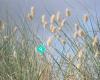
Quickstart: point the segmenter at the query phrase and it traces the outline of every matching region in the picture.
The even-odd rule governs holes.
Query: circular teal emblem
[[[45,44],[41,44],[37,46],[37,53],[38,51],[40,55],[43,55],[46,50],[45,46],[43,45]]]

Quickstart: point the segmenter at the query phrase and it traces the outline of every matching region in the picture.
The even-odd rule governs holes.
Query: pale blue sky
[[[19,19],[18,15],[22,16],[26,17],[25,16],[30,10],[31,6],[34,6],[36,10],[36,13],[34,21],[35,26],[34,26],[33,30],[36,30],[37,26],[40,22],[40,18],[42,14],[46,14],[48,19],[49,17],[47,11],[45,10],[45,6],[49,11],[51,13],[55,13],[57,11],[61,11],[63,16],[64,13],[66,8],[70,8],[72,12],[72,15],[75,16],[81,16],[86,13],[87,13],[87,9],[88,9],[90,13],[94,16],[95,16],[95,8],[96,8],[98,15],[99,18],[100,16],[100,0],[0,0],[0,19],[3,19],[5,22],[8,16],[9,18],[9,16],[13,18],[14,19],[16,19],[18,23],[22,23],[19,20]],[[40,25],[39,30],[40,28],[39,34],[45,35],[44,36],[44,40],[48,39],[45,36],[49,35],[47,34],[42,34],[46,32],[47,31],[43,30],[43,29]],[[13,22],[12,18],[11,20],[10,18],[11,22]],[[31,24],[30,26],[32,27]],[[56,46],[58,46],[57,44]]]
[[[7,20],[7,16],[8,18],[9,16],[13,18],[14,19],[16,19],[18,23],[21,23],[19,19],[18,15],[23,16],[25,17],[30,10],[31,6],[34,6],[36,10],[36,13],[34,21],[35,26],[37,26],[40,22],[40,19],[42,14],[46,14],[48,19],[49,17],[47,11],[45,10],[45,6],[49,11],[50,13],[54,13],[58,11],[61,11],[63,16],[64,12],[65,14],[65,9],[68,8],[70,8],[72,12],[72,15],[75,16],[79,16],[79,17],[86,13],[87,13],[87,8],[91,14],[95,16],[96,12],[95,13],[95,8],[96,8],[98,15],[99,18],[100,16],[100,0],[0,0],[0,19],[3,19],[5,21]],[[11,20],[8,21],[11,21],[13,24],[13,22],[12,18]],[[33,29],[36,30],[34,29],[38,27],[36,27]],[[40,33],[42,33],[41,30]],[[40,27],[39,29],[41,29]]]
[[[86,13],[87,13],[87,8],[91,14],[95,16],[96,12],[95,13],[95,8],[96,8],[98,15],[99,18],[100,16],[100,0],[0,0],[0,19],[3,19],[5,21],[7,20],[7,16],[8,18],[9,16],[13,18],[14,19],[16,19],[18,23],[21,23],[19,19],[18,15],[23,16],[25,17],[30,10],[31,6],[34,6],[36,10],[36,13],[34,21],[35,26],[37,26],[40,22],[40,19],[42,14],[46,14],[47,18],[49,18],[47,11],[45,10],[45,6],[49,11],[50,13],[54,13],[58,11],[61,11],[62,13],[61,12],[62,16],[65,12],[65,9],[68,8],[70,8],[72,12],[72,16],[79,16],[79,17]],[[8,21],[11,21],[13,24],[13,22],[12,18],[11,20]],[[38,27],[36,27],[33,29],[36,30],[34,29]],[[41,30],[40,33],[42,33]],[[40,27],[39,29],[41,29]]]
[[[1,17],[5,17],[6,13],[6,10],[8,10],[10,14],[11,15],[15,16],[16,14],[17,13],[21,15],[22,13],[26,14],[29,10],[31,6],[35,6],[36,8],[36,22],[40,17],[40,15],[45,14],[46,14],[46,12],[44,8],[45,7],[47,7],[48,10],[53,13],[54,12],[58,11],[62,11],[64,14],[64,12],[67,6],[68,7],[72,9],[73,16],[74,15],[81,15],[86,12],[87,12],[86,8],[88,8],[91,13],[94,14],[95,14],[95,7],[96,7],[99,17],[100,15],[100,5],[99,7],[100,3],[100,0],[0,0],[0,15]]]

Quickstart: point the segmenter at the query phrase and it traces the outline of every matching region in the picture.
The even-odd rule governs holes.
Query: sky
[[[13,23],[13,21],[16,20],[16,22],[21,24],[20,18],[23,19],[21,18],[26,17],[27,13],[29,12],[31,7],[34,6],[35,8],[35,17],[33,22],[30,22],[33,24],[34,22],[35,27],[32,29],[36,30],[38,25],[39,25],[41,17],[41,15],[45,14],[48,19],[51,17],[48,14],[47,9],[51,15],[52,12],[53,14],[57,12],[58,11],[60,11],[62,16],[63,15],[65,14],[65,9],[67,8],[71,9],[72,15],[73,16],[79,16],[79,17],[86,13],[87,13],[87,8],[88,10],[91,14],[91,15],[95,16],[96,14],[96,10],[97,12],[98,17],[100,17],[100,0],[0,0],[0,19],[4,20],[5,21],[6,21],[8,17],[9,19],[10,17],[9,22]],[[43,32],[43,30],[40,24],[39,28],[40,30],[40,34],[44,33]],[[32,27],[33,27],[33,25],[29,25]],[[12,20],[13,18],[14,20]]]
[[[91,15],[95,16],[96,14],[96,10],[97,12],[98,17],[100,17],[100,0],[0,0],[0,21],[1,19],[5,21],[6,21],[8,17],[9,19],[10,17],[9,22],[13,23],[13,21],[16,20],[20,25],[21,23],[20,18],[21,18],[25,17],[30,10],[30,9],[33,5],[35,8],[36,13],[35,15],[34,22],[31,22],[31,24],[35,23],[33,24],[36,26],[32,27],[34,26],[32,25],[30,25],[34,32],[35,30],[36,32],[37,27],[39,30],[39,35],[45,35],[41,37],[45,40],[48,38],[44,36],[47,36],[51,34],[46,33],[46,32],[41,26],[41,24],[38,28],[37,26],[39,25],[40,21],[41,15],[45,14],[48,19],[50,18],[50,17],[47,12],[47,10],[51,13],[49,14],[54,13],[56,13],[58,11],[62,12],[62,15],[66,14],[65,13],[65,9],[67,8],[71,9],[72,15],[75,16],[79,16],[79,17],[86,13],[87,13],[87,8],[91,14]],[[90,28],[89,25],[88,28]],[[59,44],[55,45],[58,46],[58,45]],[[15,19],[13,20],[11,19]]]
[[[86,8],[88,8],[88,9],[91,13],[95,15],[95,6],[97,11],[97,12],[100,17],[100,5],[99,7],[100,3],[100,0],[0,0],[0,17],[4,17],[3,18],[6,16],[6,12],[8,9],[9,14],[13,16],[16,16],[16,13],[18,13],[18,15],[24,14],[24,15],[30,10],[31,6],[35,6],[36,10],[36,20],[37,22],[40,18],[42,14],[47,14],[47,13],[44,7],[45,7],[50,11],[48,12],[55,13],[56,11],[60,11],[64,13],[64,12],[67,7],[70,8],[71,8],[73,15],[83,15],[83,13],[87,12]]]

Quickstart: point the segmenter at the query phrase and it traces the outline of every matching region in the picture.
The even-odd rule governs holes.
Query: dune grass
[[[56,13],[52,13],[52,14],[47,11],[50,18],[49,20],[46,19],[46,15],[41,16],[41,21],[40,25],[49,33],[53,36],[49,36],[47,42],[46,40],[44,41],[39,38],[38,35],[31,31],[29,27],[28,22],[31,22],[35,16],[34,12],[34,8],[33,6],[27,17],[28,20],[25,20],[25,22],[22,22],[22,25],[16,25],[16,23],[14,28],[10,23],[5,24],[4,25],[2,19],[0,22],[0,80],[100,80],[100,36],[99,38],[100,32],[100,28],[99,24],[100,24],[98,17],[95,18],[96,22],[97,23],[92,22],[91,18],[94,17],[86,14],[80,19],[76,17],[71,17],[72,15],[71,10],[67,8],[65,12],[66,14],[64,18],[60,15],[60,12]],[[45,44],[47,50],[46,51],[41,57],[36,50],[36,46],[41,43],[43,43],[45,42],[48,44]],[[60,43],[61,47],[62,50],[59,50],[53,43],[56,39],[56,44]],[[92,30],[90,31],[85,28],[89,25]],[[56,55],[59,55],[58,59],[55,58]],[[95,28],[92,24],[93,24],[97,25],[96,26]],[[50,48],[56,52],[52,51],[48,48]],[[52,54],[56,54],[55,56]]]

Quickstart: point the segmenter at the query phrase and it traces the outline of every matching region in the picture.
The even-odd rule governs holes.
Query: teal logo
[[[38,51],[40,55],[43,55],[46,50],[45,46],[43,45],[45,44],[41,44],[37,46],[37,53]]]

